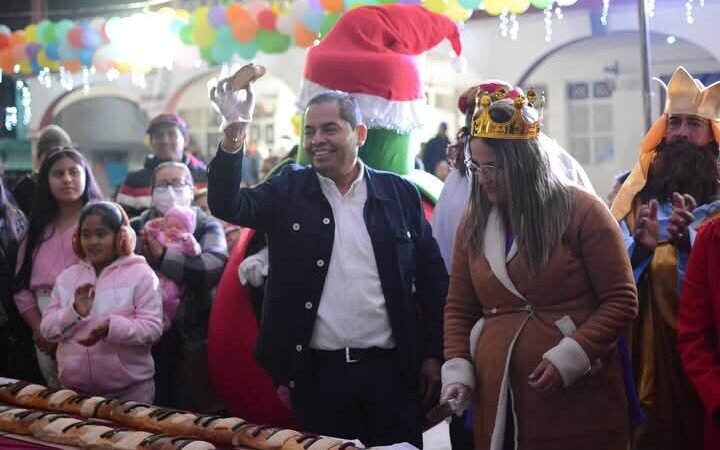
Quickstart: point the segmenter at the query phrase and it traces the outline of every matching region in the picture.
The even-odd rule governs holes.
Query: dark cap
[[[181,131],[183,135],[187,135],[187,123],[179,115],[172,113],[163,113],[154,117],[151,121],[147,129],[147,133],[151,134],[158,128],[162,126],[175,126]]]

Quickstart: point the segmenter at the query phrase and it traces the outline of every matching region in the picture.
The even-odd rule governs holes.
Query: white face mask
[[[193,199],[193,194],[190,186],[175,187],[171,186],[165,187],[157,187],[153,190],[152,199],[152,206],[164,215],[168,210],[174,206],[190,207]]]

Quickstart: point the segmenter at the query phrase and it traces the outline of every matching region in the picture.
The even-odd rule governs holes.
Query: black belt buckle
[[[345,347],[345,362],[348,363],[356,363],[360,361],[351,357],[351,348],[347,347]]]

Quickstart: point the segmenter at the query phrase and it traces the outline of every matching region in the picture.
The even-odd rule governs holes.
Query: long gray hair
[[[570,222],[573,204],[573,191],[552,171],[548,156],[539,146],[537,140],[482,139],[495,151],[498,170],[496,181],[501,184],[505,197],[497,206],[505,227],[512,230],[520,252],[524,252],[531,273],[536,273],[548,262],[551,252],[560,241]],[[474,174],[466,222],[462,232],[466,245],[477,252],[482,252],[484,236],[489,216],[493,206]],[[514,112],[512,104],[497,103],[492,105],[489,112],[492,119],[497,122],[507,122]]]

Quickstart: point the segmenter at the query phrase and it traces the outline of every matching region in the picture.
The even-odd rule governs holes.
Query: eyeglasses
[[[467,168],[471,173],[479,175],[485,178],[495,178],[500,167],[498,166],[486,164],[477,164],[470,159],[466,158],[465,160],[465,164]]]
[[[192,184],[185,180],[176,180],[171,182],[164,181],[158,182],[155,186],[155,190],[166,190],[171,187],[172,189],[178,191],[187,186]]]

